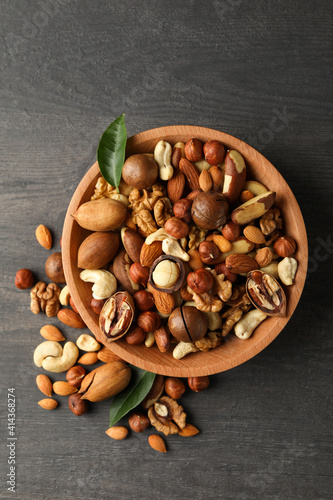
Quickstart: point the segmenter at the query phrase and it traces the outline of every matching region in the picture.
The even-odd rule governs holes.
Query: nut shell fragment
[[[134,305],[132,297],[128,292],[124,291],[125,292],[118,292],[108,299],[105,303],[99,317],[99,323],[100,329],[105,338],[105,342],[110,342],[118,339],[126,333],[130,327],[134,316]]]

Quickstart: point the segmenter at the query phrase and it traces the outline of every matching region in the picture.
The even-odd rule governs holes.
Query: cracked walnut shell
[[[183,407],[170,397],[163,396],[149,408],[148,415],[151,425],[155,427],[159,432],[163,432],[165,435],[176,434],[186,426],[186,414],[183,409]]]

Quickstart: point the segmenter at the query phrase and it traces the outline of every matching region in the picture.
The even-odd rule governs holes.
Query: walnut
[[[188,292],[193,295],[192,299],[195,303],[198,310],[205,312],[217,312],[221,310],[223,306],[223,302],[218,298],[211,293],[198,294],[193,291],[190,287],[187,287]]]
[[[192,226],[189,232],[189,241],[188,246],[190,250],[195,249],[199,247],[200,243],[204,241],[207,231],[196,226]]]
[[[175,434],[179,432],[179,429],[183,429],[186,424],[186,414],[183,409],[183,407],[170,397],[163,396],[149,408],[148,415],[151,425],[155,427],[160,432],[162,432],[166,435]]]
[[[217,332],[215,331],[213,332],[208,332],[208,334],[200,340],[196,342],[195,341],[195,346],[201,351],[207,351],[210,349],[218,347],[222,342],[222,336],[221,332]]]
[[[214,279],[214,291],[219,297],[223,302],[227,302],[230,298],[232,294],[232,284],[229,280],[225,280],[225,277],[223,273],[219,274],[218,276],[214,268],[214,270],[209,269],[210,273],[213,275]]]
[[[124,193],[119,193],[116,188],[109,184],[103,177],[99,177],[96,183],[94,193],[91,197],[91,200],[95,200],[103,198],[107,198],[114,199],[121,202],[128,207],[129,202],[127,196],[124,195]]]
[[[31,310],[34,314],[38,314],[41,311],[45,312],[47,317],[52,317],[56,316],[60,308],[59,296],[60,294],[60,289],[55,283],[51,283],[47,285],[43,282],[38,282],[30,292],[31,302]]]
[[[274,232],[269,235],[270,236],[268,240],[266,240],[265,245],[266,246],[270,246],[279,238],[281,234],[280,231],[276,230]]]
[[[261,230],[265,236],[269,235],[276,229],[282,229],[282,220],[280,217],[280,210],[276,208],[272,209],[270,209],[261,217],[259,222]]]
[[[224,337],[231,331],[233,327],[239,320],[242,317],[243,313],[242,309],[238,308],[230,308],[222,314],[222,318],[226,320],[223,324],[222,327],[222,337]]]
[[[168,219],[171,218],[172,212],[172,206],[171,202],[168,197],[163,197],[158,200],[155,204],[154,209],[154,214],[155,220],[158,226],[163,227]]]
[[[146,210],[141,210],[141,211],[134,214],[133,212],[132,217],[132,219],[135,224],[139,227],[139,231],[142,236],[146,237],[153,233],[157,230],[157,227],[152,215],[150,211]]]
[[[166,192],[164,187],[156,184],[152,186],[152,192],[145,189],[142,190],[142,195],[140,189],[133,188],[129,196],[129,201],[130,203],[129,208],[133,210],[133,212],[138,212],[142,210],[147,210],[152,211],[156,203],[160,198],[165,197]]]
[[[234,287],[233,292],[231,296],[227,302],[227,305],[232,307],[233,308],[243,308],[243,306],[246,306],[251,304],[251,303],[248,296],[246,292],[245,284],[241,284]]]

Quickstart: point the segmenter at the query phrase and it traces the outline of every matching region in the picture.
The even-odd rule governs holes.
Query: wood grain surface
[[[4,0],[1,5],[1,158],[0,179],[1,249],[0,464],[0,498],[27,500],[61,500],[98,499],[233,500],[329,500],[332,489],[332,253],[332,154],[332,32],[333,4],[328,0],[279,0],[275,2],[235,0],[146,2],[70,0]],[[68,205],[79,182],[95,161],[99,138],[111,121],[125,111],[128,136],[153,128],[179,124],[213,128],[241,139],[260,152],[277,168],[294,193],[303,214],[309,241],[309,262],[307,280],[299,305],[281,334],[258,355],[238,367],[210,377],[210,389],[197,394],[188,389],[181,400],[190,422],[201,430],[195,438],[166,437],[168,453],[160,455],[147,445],[152,428],[141,434],[132,433],[123,441],[114,441],[107,437],[109,401],[94,404],[88,413],[78,418],[69,411],[66,398],[56,396],[60,406],[52,411],[45,411],[36,404],[45,396],[35,386],[36,375],[43,372],[33,364],[32,353],[43,339],[38,331],[46,322],[59,326],[59,321],[29,311],[29,292],[17,290],[14,285],[15,271],[24,267],[32,269],[36,280],[47,280],[43,264],[52,251],[60,251],[59,242]],[[15,458],[15,492],[9,491],[8,392],[15,387],[16,403]],[[55,242],[50,252],[38,245],[34,233],[40,223],[50,226]],[[79,331],[61,325],[64,337],[75,342]],[[63,374],[55,374],[51,380],[64,380]]]

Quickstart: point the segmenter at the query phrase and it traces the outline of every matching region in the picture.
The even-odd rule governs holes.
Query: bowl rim
[[[302,256],[297,259],[299,265],[291,296],[293,300],[289,303],[286,318],[267,318],[263,324],[258,327],[258,331],[266,323],[266,334],[252,336],[246,341],[238,340],[244,343],[244,349],[233,358],[225,357],[223,353],[223,343],[219,348],[208,351],[210,362],[208,366],[203,362],[207,354],[202,352],[189,355],[180,360],[167,359],[164,353],[165,360],[163,365],[155,360],[154,351],[144,346],[129,346],[123,339],[107,344],[108,348],[126,361],[141,368],[161,375],[182,377],[210,375],[231,369],[249,360],[265,348],[279,335],[290,319],[298,304],[305,284],[308,258],[308,247],[306,230],[301,210],[291,189],[278,170],[262,154],[240,139],[215,129],[198,126],[186,125],[173,125],[145,130],[129,137],[127,141],[126,156],[136,153],[138,147],[144,150],[145,145],[158,137],[174,144],[189,134],[204,141],[213,138],[220,141],[228,147],[230,145],[244,156],[247,166],[259,163],[264,165],[268,172],[274,174],[278,181],[284,196],[289,198],[292,206],[292,211],[287,216],[296,221],[299,237],[302,241],[302,249],[298,246],[296,256]],[[99,329],[84,305],[75,285],[76,254],[71,247],[71,236],[76,223],[72,215],[81,204],[88,188],[101,175],[96,161],[83,177],[75,190],[67,210],[64,223],[62,241],[63,264],[66,282],[74,302],[81,316],[89,329],[100,342],[104,343],[99,333]],[[224,340],[224,345],[230,344],[229,334]],[[196,362],[191,361],[196,357]],[[158,352],[158,358],[162,354]],[[202,357],[201,361],[197,355]]]

